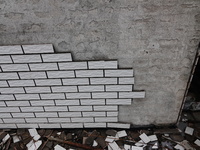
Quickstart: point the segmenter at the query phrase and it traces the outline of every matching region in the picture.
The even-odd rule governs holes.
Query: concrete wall
[[[57,52],[72,52],[74,60],[99,60],[118,59],[120,68],[127,68],[132,67],[135,71],[135,89],[142,89],[146,91],[146,98],[142,100],[136,98],[131,106],[120,106],[119,120],[137,125],[175,123],[178,115],[187,81],[200,37],[200,0],[95,0],[1,0],[0,3],[0,45],[21,44],[53,43]]]

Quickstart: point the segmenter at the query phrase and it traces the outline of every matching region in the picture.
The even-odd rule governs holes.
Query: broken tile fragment
[[[198,139],[196,140],[195,141],[194,143],[199,146],[200,146],[200,140]]]
[[[151,142],[152,141],[157,141],[158,139],[156,135],[151,135],[149,136],[148,136]]]
[[[119,138],[124,137],[128,136],[127,135],[126,131],[124,130],[120,131],[118,131],[117,134]]]
[[[177,150],[185,150],[184,147],[178,144],[177,145],[176,144],[174,148]]]
[[[2,140],[3,144],[4,142],[5,144],[10,137],[9,133],[8,135],[7,133],[6,135]]]
[[[13,143],[16,143],[20,141],[20,137],[16,135],[14,136],[13,137]]]
[[[59,145],[56,145],[54,148],[54,150],[66,150],[66,149]]]
[[[112,149],[113,150],[121,150],[121,149],[117,144],[115,141],[111,143],[109,143],[109,145]]]
[[[186,134],[193,135],[194,129],[190,127],[186,127],[185,132]]]
[[[139,136],[144,143],[149,143],[150,141],[149,137],[144,133]]]

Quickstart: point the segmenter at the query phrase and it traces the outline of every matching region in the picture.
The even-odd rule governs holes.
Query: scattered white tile
[[[14,136],[13,137],[13,143],[16,143],[20,141],[20,137],[16,135]]]
[[[34,145],[34,141],[32,139],[30,142],[26,144],[26,147],[29,148],[33,145]]]
[[[107,142],[112,143],[116,138],[112,136],[107,136],[105,140]]]
[[[28,150],[37,150],[40,146],[42,143],[42,141],[37,141],[29,147],[28,146]]]
[[[2,140],[3,144],[4,142],[5,144],[10,137],[10,135],[8,133]]]
[[[200,140],[198,139],[196,140],[195,141],[194,143],[199,146],[200,146]]]
[[[169,137],[169,134],[164,134],[164,136]]]
[[[190,127],[186,127],[185,132],[186,134],[193,135],[194,129]]]
[[[152,149],[158,149],[158,143],[156,142],[152,147]]]
[[[129,145],[125,144],[124,147],[125,150],[131,150],[131,145]]]
[[[111,142],[113,143],[109,143],[109,146],[114,150],[121,150],[121,149],[117,144],[116,142]]]
[[[58,132],[57,135],[61,135],[61,132]]]
[[[56,145],[54,148],[54,150],[66,150],[66,149],[60,146],[61,145]]]
[[[29,133],[33,138],[33,139],[37,141],[40,137],[40,136],[37,131],[36,129],[28,129]]]
[[[117,134],[119,138],[122,137],[128,136],[127,135],[127,134],[125,130],[121,130],[123,131],[118,131]]]
[[[132,146],[132,150],[144,150],[144,147],[142,147]]]
[[[156,135],[151,135],[149,136],[148,136],[151,142],[152,141],[157,141],[158,139]]]
[[[174,147],[176,150],[185,150],[184,147],[178,144]]]
[[[92,146],[95,147],[99,144],[97,143],[94,139],[93,144]]]
[[[148,136],[144,133],[139,136],[140,137],[143,142],[144,140],[144,143],[146,143],[150,142],[150,140]]]
[[[134,144],[137,146],[145,146],[148,145],[141,140],[136,143]]]

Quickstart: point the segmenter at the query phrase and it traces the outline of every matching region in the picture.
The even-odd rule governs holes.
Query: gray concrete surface
[[[125,122],[130,122],[135,125],[162,124],[175,123],[176,121],[183,97],[184,92],[200,37],[200,0],[95,0],[0,0],[0,45],[21,44],[53,43],[57,52],[63,51],[72,52],[74,60],[102,60],[115,59],[119,60],[119,68],[128,68],[132,67],[135,71],[135,89],[139,90],[142,89],[146,91],[146,98],[142,100],[135,99],[131,106],[124,106],[120,107],[119,120]]]

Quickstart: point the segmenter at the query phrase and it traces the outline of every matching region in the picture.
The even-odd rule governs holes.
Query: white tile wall
[[[44,44],[42,45],[23,45],[23,50],[20,45],[14,46],[0,46],[0,65],[2,69],[0,71],[0,128],[5,128],[5,126],[11,128],[84,128],[129,128],[131,124],[118,123],[118,105],[131,105],[132,99],[135,98],[145,98],[145,91],[133,91],[134,78],[132,69],[118,69],[117,61],[91,61],[73,62],[72,60],[71,53],[54,53],[53,46],[50,44]]]

